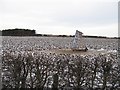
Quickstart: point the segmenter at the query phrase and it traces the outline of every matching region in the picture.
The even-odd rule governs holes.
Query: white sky
[[[118,1],[120,0],[0,0],[0,29],[10,29],[17,28],[34,29],[38,32],[36,33],[51,34],[62,34],[72,35],[76,32],[74,31],[77,30],[81,31],[86,35],[91,35],[108,36],[115,37],[113,36],[118,36]]]

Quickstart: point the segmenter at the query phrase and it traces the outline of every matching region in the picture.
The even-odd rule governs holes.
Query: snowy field
[[[118,53],[117,55],[118,47],[118,40],[116,39],[88,38],[84,38],[86,45],[87,46],[89,50],[93,50],[97,52],[102,50],[107,52],[108,53],[91,54],[93,55],[88,54],[82,55],[72,53],[64,53],[60,54],[55,52],[53,53],[40,52],[45,50],[49,51],[51,50],[66,49],[70,49],[70,46],[73,39],[72,37],[2,37],[2,71],[2,80],[3,88],[42,88],[42,89],[47,87],[52,88],[56,88],[56,87],[60,89],[63,88],[63,89],[68,88],[75,90],[75,88],[83,88],[86,90],[88,90],[88,88],[101,88],[105,90],[108,88],[112,90],[117,90],[120,85],[120,79],[119,81],[120,73],[119,75],[120,72],[118,64]]]

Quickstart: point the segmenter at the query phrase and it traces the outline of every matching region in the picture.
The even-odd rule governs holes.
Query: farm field
[[[2,38],[3,41],[2,42],[2,47],[3,45],[2,49],[5,50],[20,51],[33,50],[31,51],[38,50],[54,49],[59,49],[63,48],[66,49],[70,48],[71,43],[72,41],[72,37],[6,37],[8,36]],[[87,47],[91,49],[100,49],[113,50],[117,50],[118,48],[118,40],[116,39],[103,39],[99,38],[101,39],[97,38],[98,39],[94,38],[85,38],[85,42]]]
[[[40,52],[42,51],[46,51],[62,49],[70,49],[71,43],[73,39],[72,37],[13,37],[5,36],[3,37],[2,38],[2,48],[1,52],[2,62],[2,87],[5,88],[42,88],[40,89],[49,88],[58,88],[59,90],[64,89],[64,90],[70,88],[69,90],[87,90],[91,88],[93,89],[97,88],[101,88],[103,90],[109,89],[113,90],[117,90],[120,86],[120,82],[119,78],[120,76],[120,72],[118,62],[118,53],[117,55],[118,47],[118,40],[116,39],[94,38],[84,38],[86,46],[87,46],[89,50],[99,51],[103,50],[107,51],[107,53],[93,54],[92,55],[88,54],[82,55],[72,53],[62,53],[60,54],[55,52],[53,53]]]

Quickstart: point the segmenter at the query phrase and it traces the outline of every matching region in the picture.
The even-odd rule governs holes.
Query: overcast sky
[[[108,36],[115,37],[113,36],[118,36],[118,1],[120,0],[0,0],[0,29],[10,29],[17,28],[34,29],[38,32],[36,33],[51,34],[62,34],[73,35],[75,32],[75,30],[83,31],[84,35],[91,35]]]

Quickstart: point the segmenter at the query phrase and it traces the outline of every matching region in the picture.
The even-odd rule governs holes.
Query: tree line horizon
[[[0,36],[45,36],[52,37],[50,36],[55,37],[74,37],[74,35],[60,35],[46,34],[38,34],[37,35],[36,30],[32,29],[34,30],[28,29],[24,29],[16,28],[14,29],[10,29],[0,30]],[[102,36],[94,36],[90,35],[92,36],[88,35],[83,35],[83,37],[94,38],[110,38],[110,37]],[[118,38],[116,37],[112,37],[113,38]]]

